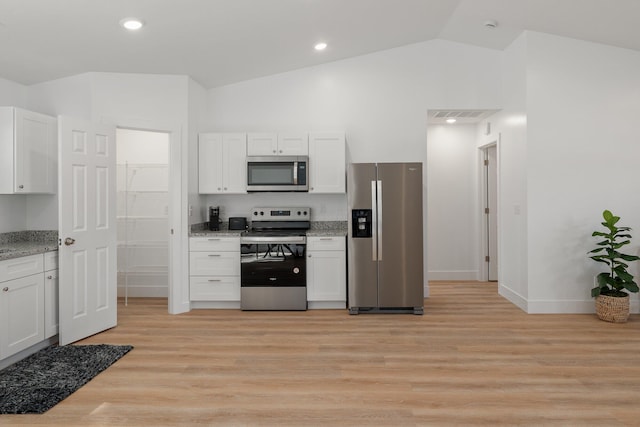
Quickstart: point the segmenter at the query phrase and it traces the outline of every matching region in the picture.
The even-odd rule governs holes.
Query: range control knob
[[[301,215],[301,211],[297,211],[297,215],[300,216]]]
[[[306,216],[307,215],[307,211],[305,211],[302,213]]]
[[[260,215],[263,216],[264,215],[264,211],[260,211]]]
[[[257,216],[258,214],[257,210],[256,212],[255,210],[253,213],[254,216]]]

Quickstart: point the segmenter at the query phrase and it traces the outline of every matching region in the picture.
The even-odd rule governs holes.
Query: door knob
[[[69,246],[74,244],[75,243],[75,239],[67,237],[64,242],[65,244],[65,245]]]

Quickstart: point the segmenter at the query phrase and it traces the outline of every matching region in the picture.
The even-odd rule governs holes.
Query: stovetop
[[[275,229],[267,230],[256,230],[252,229],[241,233],[241,236],[251,236],[268,237],[291,236],[306,236],[307,229],[287,229],[273,230]]]

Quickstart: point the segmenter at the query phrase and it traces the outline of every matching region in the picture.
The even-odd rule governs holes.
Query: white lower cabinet
[[[191,237],[190,242],[190,271],[190,298],[194,308],[240,308],[240,237]]]
[[[308,236],[307,241],[307,297],[310,309],[319,308],[342,309],[346,308],[346,247],[345,237],[339,236],[324,237]]]
[[[6,358],[44,340],[44,287],[43,272],[1,283],[2,291],[0,298],[0,358]]]
[[[44,254],[39,254],[0,261],[0,360],[5,359],[44,341],[57,333],[57,251]],[[45,265],[52,269],[45,273]]]

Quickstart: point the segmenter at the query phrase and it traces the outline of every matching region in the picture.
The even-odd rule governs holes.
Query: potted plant
[[[625,254],[619,251],[624,246],[629,244],[632,236],[628,233],[632,228],[616,226],[621,217],[613,215],[609,210],[605,210],[603,214],[604,222],[601,223],[608,231],[593,231],[592,236],[604,239],[597,243],[598,247],[589,252],[591,259],[607,265],[608,271],[597,274],[597,284],[591,291],[591,295],[596,298],[596,314],[602,320],[619,323],[623,323],[627,321],[629,314],[629,292],[637,293],[640,289],[634,280],[633,275],[628,272],[628,262],[640,260],[638,256]]]

